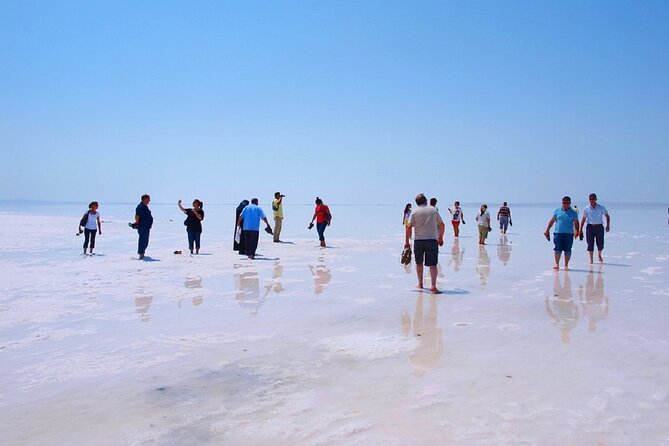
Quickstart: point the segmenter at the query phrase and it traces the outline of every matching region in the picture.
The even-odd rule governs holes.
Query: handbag
[[[401,264],[406,265],[410,265],[412,256],[412,252],[411,248],[406,248],[402,251],[401,258]]]

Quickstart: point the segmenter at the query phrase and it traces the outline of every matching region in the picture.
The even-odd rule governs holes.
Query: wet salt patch
[[[195,347],[205,345],[217,345],[244,342],[254,342],[270,340],[274,337],[270,335],[243,335],[219,333],[212,333],[210,334],[206,334],[188,335],[152,338],[152,341],[157,342],[161,342],[165,344],[172,344]]]
[[[502,324],[497,326],[497,329],[504,331],[517,331],[521,329],[520,325],[509,323],[507,324]]]
[[[359,305],[371,305],[375,303],[376,301],[376,299],[372,297],[368,297],[366,298],[358,299],[354,299],[353,302]]]
[[[368,360],[373,360],[391,357],[410,351],[418,346],[418,341],[397,335],[384,336],[376,333],[365,333],[361,333],[323,339],[317,344],[327,349],[324,354],[327,359],[331,359],[338,356],[345,356]]]
[[[646,268],[641,270],[640,272],[644,274],[651,275],[659,274],[663,267],[648,267]]]
[[[351,266],[347,267],[343,267],[338,270],[339,271],[348,273],[352,273],[358,271],[359,269],[355,267],[350,267]]]
[[[669,255],[660,255],[655,258],[656,262],[665,262],[669,260]]]

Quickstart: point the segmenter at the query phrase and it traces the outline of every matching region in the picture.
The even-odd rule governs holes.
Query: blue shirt
[[[577,212],[570,207],[567,211],[561,208],[556,209],[553,216],[554,216],[556,220],[555,229],[554,233],[574,234],[574,220],[578,220],[578,216]]]
[[[583,212],[583,216],[586,217],[586,224],[603,224],[604,216],[609,214],[605,207],[597,203],[594,208],[589,205],[585,208]]]
[[[136,215],[139,215],[139,223],[137,227],[151,229],[153,222],[153,218],[150,209],[145,204],[141,203],[136,207]]]
[[[266,217],[262,209],[258,206],[254,204],[248,204],[243,210],[240,216],[243,220],[243,230],[259,231],[260,225],[260,221]]]

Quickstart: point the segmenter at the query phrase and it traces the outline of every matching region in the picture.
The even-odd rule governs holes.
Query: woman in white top
[[[476,215],[476,219],[479,231],[479,245],[485,245],[485,241],[487,237],[490,230],[490,215],[487,209],[487,204],[482,204],[480,209],[480,213]]]
[[[83,255],[85,255],[90,243],[90,253],[92,256],[95,245],[96,233],[102,234],[101,229],[101,222],[100,215],[97,211],[99,206],[98,202],[94,201],[89,204],[89,209],[83,216],[80,222],[79,229],[79,234],[84,233]]]

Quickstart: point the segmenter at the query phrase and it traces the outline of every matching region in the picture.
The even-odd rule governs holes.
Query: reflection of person
[[[136,311],[140,318],[142,322],[149,322],[151,319],[149,310],[153,299],[153,296],[146,294],[142,288],[138,288],[135,299]]]
[[[199,254],[202,229],[202,221],[204,218],[203,204],[199,199],[195,199],[192,204],[193,208],[185,209],[182,205],[182,200],[178,200],[178,208],[187,215],[187,217],[184,223],[185,224],[188,237],[188,242],[190,253],[193,254],[195,249],[195,254]]]
[[[138,254],[140,260],[144,259],[146,250],[148,246],[149,242],[150,229],[152,228],[153,218],[150,209],[147,207],[150,202],[150,197],[147,193],[141,196],[141,201],[136,208],[135,223],[137,225],[138,237]]]
[[[604,283],[600,265],[600,269],[596,274],[591,270],[587,276],[585,290],[583,294],[583,287],[579,287],[579,299],[581,303],[583,314],[588,320],[588,330],[595,333],[598,322],[603,320],[607,317],[609,308],[609,299],[604,293]]]
[[[282,280],[281,282],[284,267],[278,260],[274,262],[273,271],[272,281],[267,283],[265,286],[265,296],[267,296],[272,288],[276,294],[280,293],[286,289],[282,285]]]
[[[237,230],[240,226],[239,221],[240,216],[244,208],[249,204],[249,200],[242,200],[236,209],[235,226],[235,239],[233,243],[233,250],[238,251],[240,255],[245,255],[246,251],[245,242],[243,234],[243,230],[241,230],[241,235],[238,243],[236,237]]]
[[[449,207],[448,210],[451,215],[451,221],[453,228],[455,237],[459,237],[459,226],[461,221],[463,225],[465,224],[464,217],[462,210],[460,207],[460,202],[455,200],[454,204],[454,208],[452,211]]]
[[[482,204],[480,208],[480,213],[476,214],[476,219],[479,232],[479,244],[484,245],[488,235],[490,231],[490,215],[487,209],[487,204]]]
[[[555,274],[553,288],[553,298],[545,297],[545,307],[549,317],[553,319],[560,329],[562,342],[567,343],[570,341],[570,331],[576,327],[579,315],[578,308],[574,302],[572,296],[572,285],[568,274],[565,270],[564,275],[564,281],[562,284],[558,273]]]
[[[283,210],[282,201],[285,196],[279,192],[274,193],[274,199],[272,202],[272,207],[274,220],[275,224],[274,228],[273,241],[275,243],[280,243],[280,234],[282,227],[283,214]]]
[[[454,271],[458,272],[462,263],[463,258],[464,254],[464,249],[461,250],[459,246],[459,238],[454,238],[451,250],[452,257],[449,261],[449,265],[453,265]]]
[[[598,259],[600,263],[603,262],[602,253],[604,246],[604,233],[610,231],[610,217],[607,209],[603,206],[597,203],[597,196],[594,192],[589,195],[589,205],[585,207],[581,221],[581,233],[585,224],[587,248],[590,263],[593,264],[593,256],[595,241],[598,249]],[[606,221],[606,226],[604,226],[604,218]]]
[[[481,288],[485,288],[487,285],[488,279],[490,272],[490,259],[486,247],[480,244],[479,249],[479,255],[476,267],[476,270],[479,275]]]
[[[431,295],[427,314],[424,314],[423,294],[419,294],[416,301],[415,311],[415,315],[413,320],[412,333],[415,337],[419,337],[420,341],[416,347],[409,355],[409,359],[417,376],[422,376],[437,365],[444,352],[443,331],[438,325],[437,297]],[[408,335],[411,323],[411,319],[409,314],[405,312],[402,316],[403,331]]]
[[[240,307],[249,309],[251,315],[256,315],[263,304],[265,298],[260,296],[260,278],[257,271],[247,271],[239,273],[235,272],[234,276],[235,286],[235,295]]]
[[[554,235],[554,252],[555,264],[553,270],[559,270],[559,264],[562,252],[564,252],[564,262],[565,270],[568,270],[568,266],[572,251],[573,242],[579,233],[579,229],[578,214],[571,207],[571,197],[565,196],[562,200],[562,207],[555,210],[552,217],[549,222],[544,235],[548,240],[551,227],[556,224]]]
[[[423,263],[429,267],[431,282],[431,291],[434,295],[441,292],[437,289],[438,261],[439,246],[443,246],[443,237],[445,229],[444,223],[436,208],[427,205],[427,199],[424,194],[418,194],[415,199],[418,208],[412,212],[405,233],[405,248],[409,248],[412,229],[414,232],[414,255],[419,289],[423,289],[423,274],[424,272]]]
[[[237,224],[243,228],[243,233],[247,255],[249,259],[254,259],[259,239],[260,220],[264,221],[269,232],[271,231],[271,227],[261,207],[258,206],[258,198],[252,198],[251,203],[243,209],[239,217]]]
[[[497,249],[497,253],[499,259],[505,266],[510,259],[511,251],[511,247],[505,234],[500,235],[500,240]]]
[[[502,234],[506,234],[509,224],[511,221],[511,213],[510,209],[507,204],[507,202],[503,202],[503,205],[499,209],[497,215],[497,219],[500,225],[500,230]]]
[[[314,294],[321,294],[325,289],[329,283],[332,277],[332,275],[329,269],[324,263],[318,263],[315,268],[311,265],[308,265],[314,279]]]
[[[327,226],[331,225],[332,216],[328,206],[324,204],[322,200],[317,196],[315,202],[316,205],[315,210],[310,223],[309,228],[313,227],[314,220],[316,220],[316,225],[321,248],[322,247],[326,247],[324,232]]]
[[[100,236],[102,234],[101,219],[98,210],[99,205],[97,201],[94,201],[89,204],[89,209],[80,222],[79,230],[79,234],[84,233],[83,253],[85,254],[90,242],[90,253],[92,256],[95,246],[96,235],[99,231]],[[84,228],[82,232],[82,227]]]

